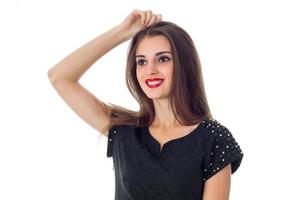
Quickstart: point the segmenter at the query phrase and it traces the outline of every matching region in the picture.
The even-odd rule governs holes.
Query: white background
[[[0,200],[30,199],[35,200],[78,200],[114,199],[114,175],[112,159],[106,157],[107,139],[77,116],[58,95],[48,80],[47,71],[66,56],[87,42],[121,22],[133,9],[150,9],[155,13],[162,14],[164,20],[174,22],[186,30],[192,37],[198,50],[201,61],[208,101],[214,117],[230,130],[244,152],[244,158],[240,167],[232,177],[230,200],[277,199],[299,199],[299,136],[299,75],[300,32],[299,28],[300,8],[295,1],[238,0],[216,1],[146,1],[142,0],[98,1],[94,0],[68,1],[9,0],[0,2],[0,92]],[[79,81],[101,100],[137,110],[137,104],[125,86],[125,66],[128,41],[115,48],[95,63],[83,76]]]

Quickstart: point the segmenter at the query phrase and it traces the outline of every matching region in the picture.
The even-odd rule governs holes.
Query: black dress
[[[166,142],[161,151],[159,142],[150,134],[148,127],[139,127],[127,125],[116,125],[109,129],[107,152],[107,157],[113,157],[113,163],[115,175],[115,200],[201,200],[203,194],[204,182],[214,175],[228,164],[231,163],[232,167],[232,175],[239,167],[243,157],[243,153],[230,131],[223,125],[215,119],[211,118],[206,118],[192,131],[188,135]]]

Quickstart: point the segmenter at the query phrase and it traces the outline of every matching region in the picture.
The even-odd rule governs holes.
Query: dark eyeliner
[[[164,60],[166,57],[167,61],[164,62],[166,62],[172,59],[170,59],[170,58],[166,56],[163,56],[159,58],[159,60],[163,58]]]

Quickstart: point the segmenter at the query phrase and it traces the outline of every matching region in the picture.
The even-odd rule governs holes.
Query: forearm
[[[127,40],[125,33],[121,30],[119,26],[115,26],[87,43],[76,50],[62,60],[53,67],[49,69],[48,73],[49,79],[53,82],[61,80],[66,80],[74,82],[78,81],[80,78],[95,62],[109,51],[121,43]]]

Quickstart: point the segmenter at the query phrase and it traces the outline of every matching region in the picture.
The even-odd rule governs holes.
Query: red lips
[[[145,82],[150,81],[163,80],[165,79],[156,78],[152,78],[154,79],[146,79]]]
[[[146,83],[149,88],[154,88],[158,87],[163,83],[164,79],[158,78],[154,78],[150,79],[146,79],[145,83]]]

